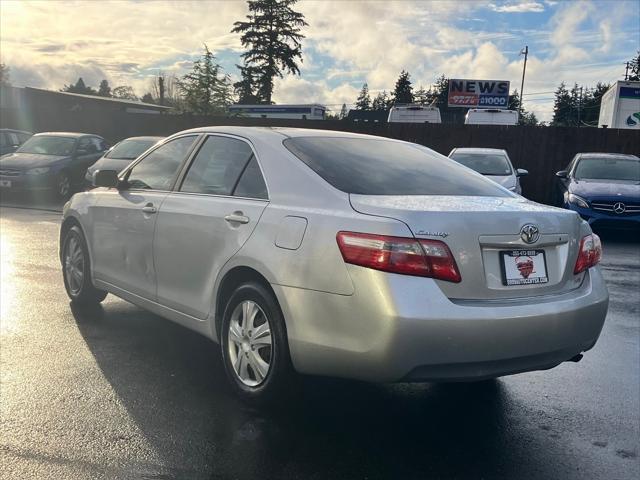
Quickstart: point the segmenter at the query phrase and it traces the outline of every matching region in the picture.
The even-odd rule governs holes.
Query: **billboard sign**
[[[448,102],[448,107],[487,108],[508,108],[510,81],[489,80],[449,79]]]

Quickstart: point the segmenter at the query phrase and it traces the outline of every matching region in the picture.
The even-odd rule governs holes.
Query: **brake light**
[[[602,256],[602,248],[599,236],[595,234],[591,234],[582,238],[580,244],[579,251],[574,270],[574,274],[578,274],[598,264]]]
[[[347,263],[393,273],[434,278],[457,283],[461,281],[461,277],[451,251],[444,242],[435,240],[420,240],[409,238],[349,232],[338,232],[337,241],[344,260]]]

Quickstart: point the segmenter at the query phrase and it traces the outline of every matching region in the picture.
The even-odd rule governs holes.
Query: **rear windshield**
[[[502,154],[476,153],[471,153],[455,152],[449,156],[457,162],[484,175],[502,176],[511,175],[512,171],[511,167],[506,157]]]
[[[322,137],[300,137],[284,140],[285,147],[334,187],[346,193],[369,195],[439,195],[492,196],[503,197],[512,195],[491,181],[479,176],[445,157],[425,147],[417,145],[374,139]]]
[[[108,158],[115,159],[132,160],[137,158],[142,153],[159,141],[154,139],[150,140],[145,140],[137,139],[135,140],[125,140],[117,144],[106,156]]]
[[[584,158],[579,161],[576,167],[574,177],[578,179],[624,180],[636,182],[640,182],[640,159],[626,158],[604,157],[602,158]]]

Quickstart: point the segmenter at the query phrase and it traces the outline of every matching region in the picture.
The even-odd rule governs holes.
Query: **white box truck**
[[[601,100],[599,119],[597,126],[620,129],[636,129],[640,130],[640,81],[617,81],[606,91]]]
[[[519,117],[518,112],[514,110],[500,109],[479,109],[469,109],[465,118],[465,124],[474,125],[517,125]]]

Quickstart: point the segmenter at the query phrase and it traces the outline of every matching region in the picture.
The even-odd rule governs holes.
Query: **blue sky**
[[[521,48],[528,44],[530,52],[525,89],[525,105],[545,121],[552,117],[552,92],[561,81],[589,86],[623,78],[624,64],[640,47],[640,0],[563,0],[421,1],[417,0],[373,1],[300,1],[296,8],[304,13],[310,25],[305,29],[304,58],[301,77],[287,76],[276,83],[276,102],[321,102],[338,111],[342,103],[353,103],[362,84],[366,81],[372,91],[391,90],[401,69],[410,71],[414,85],[428,87],[441,73],[454,78],[505,79],[519,89],[522,70]],[[242,48],[237,35],[229,33],[234,21],[242,19],[247,11],[245,1],[182,1],[178,2],[116,1],[47,1],[0,2],[0,52],[3,62],[11,67],[13,84],[57,89],[82,75],[88,85],[97,85],[103,77],[113,85],[130,84],[140,96],[149,90],[150,78],[160,70],[177,76],[184,73],[205,43],[215,52],[226,71],[234,77]]]

